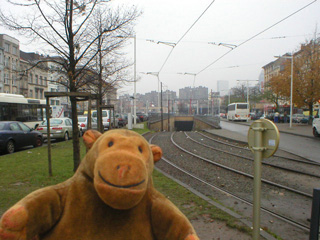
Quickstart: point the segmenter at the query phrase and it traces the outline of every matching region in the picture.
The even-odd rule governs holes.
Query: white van
[[[109,110],[102,110],[102,114],[103,122],[104,129],[105,131],[109,129],[110,125],[110,121],[112,125],[112,128],[117,128],[118,126],[118,120],[116,117],[115,122],[116,123],[112,123],[114,122],[113,120],[113,116],[111,116],[111,111]],[[93,119],[94,118],[97,119],[97,112],[98,111],[94,110],[91,115]]]
[[[105,131],[109,129],[110,123],[110,111],[108,110],[102,110],[102,115],[103,121],[102,119],[104,128]],[[96,119],[97,121],[97,110],[94,110],[93,112],[92,110],[91,117]]]

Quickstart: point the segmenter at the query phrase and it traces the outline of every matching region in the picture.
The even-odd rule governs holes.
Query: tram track
[[[174,168],[185,175],[184,179],[191,178],[195,181],[199,182],[200,185],[206,185],[209,192],[211,187],[227,196],[236,199],[233,201],[239,201],[250,206],[252,205],[252,200],[250,196],[252,195],[252,175],[238,171],[233,172],[233,175],[226,172],[231,170],[221,164],[216,164],[213,168],[211,161],[205,158],[187,150],[183,151],[173,139],[175,134],[167,135],[170,133],[165,133],[166,137],[163,136],[163,133],[158,133],[156,137],[152,137],[151,142],[156,144],[163,148],[165,154],[170,147],[173,154],[165,155],[161,164],[164,165],[164,164],[169,165],[163,168]],[[310,209],[308,206],[298,213],[298,210],[294,214],[292,209],[288,209],[282,208],[287,205],[291,205],[290,199],[299,200],[299,205],[311,205],[311,195],[300,191],[283,186],[277,183],[273,183],[269,181],[263,181],[266,186],[263,186],[264,192],[263,191],[262,209],[265,213],[269,214],[304,231],[308,231],[309,228],[306,214],[306,209]],[[283,201],[280,209],[272,202],[278,202]],[[170,141],[175,147],[168,144],[169,138],[173,140],[173,142]],[[216,174],[216,176],[209,176],[210,172]],[[194,184],[188,179],[189,184]],[[186,141],[184,140],[180,137],[181,141]],[[267,186],[271,184],[272,188]],[[231,183],[227,183],[230,179]],[[273,199],[277,197],[277,201]],[[300,218],[296,216],[300,214]],[[189,143],[190,146],[194,143]]]
[[[253,179],[253,175],[245,172],[244,171],[240,171],[232,167],[226,166],[228,165],[221,164],[212,160],[191,152],[187,150],[173,140],[173,137],[175,133],[172,133],[171,137],[171,141],[176,147],[185,152],[193,156],[209,163],[230,171],[240,175],[243,176]],[[309,194],[305,192],[298,190],[294,188],[290,187],[262,178],[260,182],[267,184],[271,186],[277,187],[281,189],[284,189],[308,198],[312,198],[312,194]],[[234,157],[241,158],[241,157],[234,154],[232,156]]]
[[[214,133],[210,133],[204,132],[206,133],[197,132],[198,134],[219,144],[220,144],[231,147],[240,149],[246,151],[250,152],[252,151],[248,148],[248,144],[240,143],[238,142],[240,141],[233,141],[233,143],[231,143],[230,139],[221,137],[220,135],[215,135]],[[277,149],[279,150],[271,157],[268,159],[271,159],[279,157],[286,160],[294,162],[306,164],[307,165],[316,166],[320,167],[320,163],[309,160],[298,155],[292,153],[288,153],[287,151]],[[291,157],[284,156],[284,154],[290,155]],[[279,151],[283,153],[278,154]],[[243,146],[238,146],[241,145]]]
[[[305,162],[297,161],[294,159],[277,155],[273,158],[272,162],[282,162],[282,165],[278,164],[269,162],[265,160],[262,161],[262,165],[272,167],[286,171],[294,173],[301,174],[306,176],[315,178],[319,180],[320,178],[320,164],[314,164],[309,162]],[[224,144],[230,147],[232,149],[224,150],[218,147],[212,145],[208,145],[208,142],[205,144],[201,141],[195,139],[189,135],[185,131],[184,133],[188,139],[200,145],[210,149],[224,153],[253,162],[254,160],[253,155],[250,149],[245,148],[230,144],[221,142],[221,144]],[[248,154],[243,154],[243,152],[235,152],[233,148],[239,148],[239,149],[247,151]],[[292,167],[286,167],[288,164],[288,161],[294,161],[294,163],[289,164]],[[304,171],[298,170],[302,168],[306,170]],[[303,167],[303,165],[308,165],[307,167]],[[202,136],[204,136],[200,133],[197,133]]]

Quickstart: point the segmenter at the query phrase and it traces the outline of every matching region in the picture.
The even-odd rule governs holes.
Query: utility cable
[[[168,60],[172,53],[175,46],[180,43],[180,42],[187,34],[200,19],[211,6],[215,1],[216,0],[213,0],[209,5],[196,20],[190,27],[177,42],[173,48],[172,46],[172,48],[164,62],[159,71],[159,73],[160,73]]]
[[[206,67],[197,73],[197,75],[204,71],[221,59],[235,49],[246,43],[254,38],[270,29],[275,26],[287,19],[299,12],[316,2],[318,0],[314,0],[314,1],[308,4],[294,12],[286,17],[275,23],[269,27],[258,33],[246,40],[241,43],[236,47],[232,49],[231,49],[218,58]]]

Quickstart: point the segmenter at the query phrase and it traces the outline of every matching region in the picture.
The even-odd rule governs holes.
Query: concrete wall
[[[193,130],[202,130],[207,129],[220,128],[219,122],[209,122],[199,118],[190,116],[177,116],[175,117],[171,117],[168,124],[168,118],[165,118],[163,121],[163,129],[164,131],[168,131],[168,125],[170,126],[170,131],[175,131],[174,127],[174,123],[177,121],[181,121],[182,122],[187,121],[194,122],[194,125]],[[157,131],[161,131],[161,120],[155,120],[157,121],[149,122],[148,125],[150,130]]]

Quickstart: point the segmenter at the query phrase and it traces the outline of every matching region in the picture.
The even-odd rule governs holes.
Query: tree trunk
[[[70,98],[71,102],[72,116],[73,122],[72,120],[73,133],[73,137],[72,135],[73,141],[73,154],[74,166],[73,170],[75,173],[80,163],[80,151],[79,132],[77,115],[77,102],[75,98],[73,97]]]

